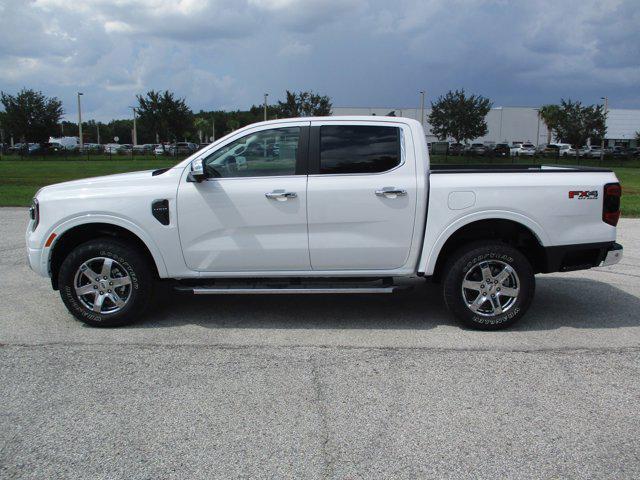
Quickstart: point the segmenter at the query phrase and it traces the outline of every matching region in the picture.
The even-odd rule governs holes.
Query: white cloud
[[[590,103],[607,93],[614,106],[640,106],[640,11],[635,0],[539,0],[524,2],[481,0],[231,0],[38,0],[27,3],[22,0],[0,0],[0,90],[15,91],[24,86],[43,90],[46,94],[59,96],[72,110],[74,91],[84,89],[88,113],[107,120],[111,115],[125,115],[136,94],[152,89],[169,89],[184,97],[194,109],[243,108],[260,101],[263,91],[269,91],[274,99],[286,89],[310,89],[333,96],[334,104],[373,105],[415,103],[416,92],[426,87],[432,96],[459,87],[492,97],[497,104],[536,104],[570,96]]]

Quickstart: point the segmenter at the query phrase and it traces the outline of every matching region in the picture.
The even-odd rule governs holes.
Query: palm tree
[[[538,111],[539,118],[543,120],[546,125],[548,130],[547,139],[547,144],[551,143],[551,138],[552,132],[556,130],[559,121],[560,105],[548,104],[542,106]]]
[[[202,145],[203,142],[203,132],[204,132],[208,131],[210,123],[207,119],[200,117],[196,117],[194,120],[194,126],[198,132],[199,140]],[[207,135],[205,133],[204,137],[206,141],[206,139]]]

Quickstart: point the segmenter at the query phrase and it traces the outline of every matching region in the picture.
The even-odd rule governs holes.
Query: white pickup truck
[[[533,298],[536,273],[577,270],[619,262],[623,248],[615,242],[621,191],[616,175],[605,169],[550,166],[431,166],[423,129],[415,120],[386,117],[325,117],[278,120],[253,124],[232,133],[171,168],[73,181],[45,187],[34,197],[26,238],[30,268],[50,280],[73,315],[92,326],[119,326],[137,320],[153,300],[161,283],[192,294],[290,294],[391,293],[402,288],[401,278],[424,277],[442,283],[446,305],[465,325],[486,330],[508,326],[524,315]]]

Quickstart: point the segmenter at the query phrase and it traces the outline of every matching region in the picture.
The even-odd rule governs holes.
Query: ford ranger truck
[[[154,300],[154,293],[168,287],[195,295],[250,294],[391,294],[409,283],[402,278],[423,277],[441,284],[446,307],[465,325],[480,329],[497,329],[511,325],[525,314],[534,296],[535,274],[576,270],[614,264],[621,260],[623,248],[615,241],[622,187],[613,172],[599,168],[519,165],[471,166],[431,166],[425,136],[420,123],[409,118],[356,116],[286,119],[253,124],[227,135],[171,168],[72,181],[44,187],[34,196],[26,237],[30,268],[49,279],[74,317],[92,326],[119,326],[138,320]]]

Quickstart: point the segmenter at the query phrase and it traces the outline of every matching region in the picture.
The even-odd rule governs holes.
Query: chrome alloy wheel
[[[490,317],[505,313],[511,309],[516,302],[520,289],[520,282],[517,274],[513,268],[505,262],[494,260],[481,262],[471,267],[464,276],[461,292],[464,302],[471,311],[481,316]]]
[[[74,279],[74,286],[77,297],[84,307],[95,313],[106,314],[112,314],[121,310],[130,299],[132,291],[132,282],[125,268],[119,263],[111,258],[101,257],[95,257],[83,263],[76,272]]]

